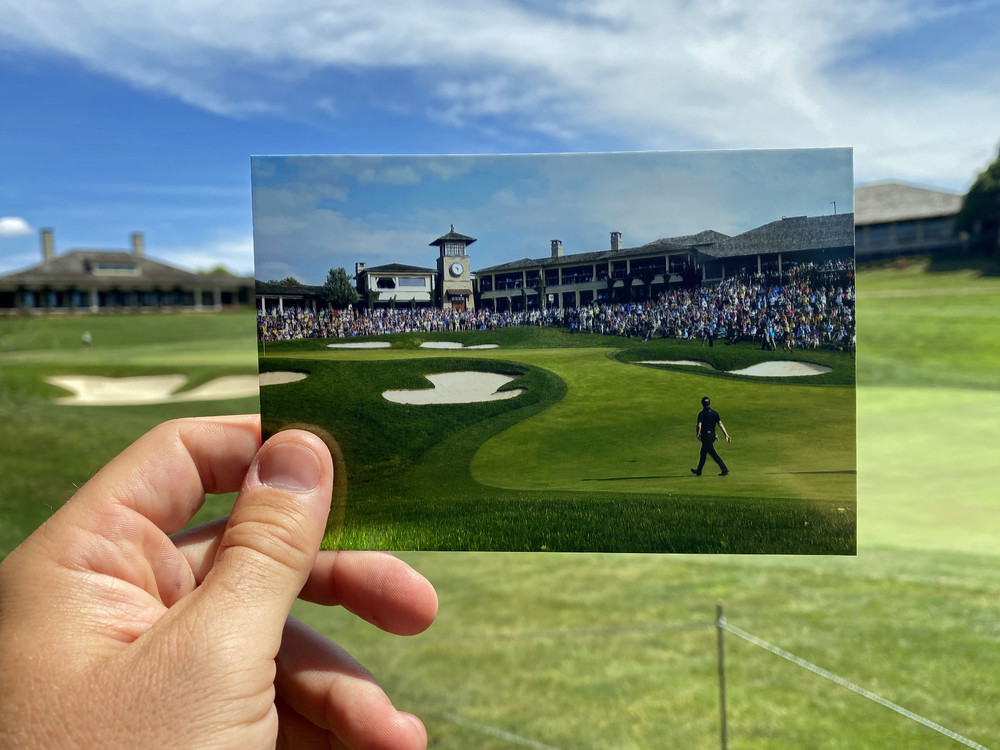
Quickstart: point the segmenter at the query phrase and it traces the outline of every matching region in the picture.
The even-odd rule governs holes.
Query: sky
[[[788,216],[823,215],[853,211],[852,152],[849,148],[826,149],[635,152],[547,155],[424,156],[257,156],[251,162],[256,278],[271,281],[291,276],[306,284],[322,284],[330,268],[346,268],[351,275],[358,260],[373,267],[393,262],[434,269],[439,249],[428,244],[452,230],[476,238],[468,250],[473,270],[523,258],[549,257],[553,238],[562,241],[565,255],[610,249],[611,232],[622,232],[622,246],[630,247],[711,229],[731,236]]]
[[[40,259],[38,229],[53,228],[57,253],[80,247],[127,248],[131,231],[144,231],[147,255],[196,270],[222,264],[241,275],[253,272],[250,182],[251,154],[474,154],[853,147],[856,183],[894,179],[963,193],[996,154],[1000,138],[1000,0],[883,0],[712,2],[685,0],[350,0],[146,0],[0,0],[0,274],[30,266]]]

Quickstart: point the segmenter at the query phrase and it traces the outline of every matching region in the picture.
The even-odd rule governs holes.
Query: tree
[[[329,304],[334,308],[341,309],[353,304],[359,300],[359,295],[347,276],[345,269],[341,268],[333,269],[332,267],[329,271],[323,287],[324,296]]]
[[[958,231],[967,233],[971,236],[973,245],[983,248],[986,252],[1000,257],[1000,151],[997,156],[984,171],[980,173],[964,198],[962,206],[955,220],[955,226]]]
[[[233,272],[223,265],[219,264],[209,269],[196,271],[199,275],[209,275],[234,276]]]
[[[279,280],[270,280],[266,283],[273,284],[283,286],[300,286],[303,284],[294,277],[290,276]]]

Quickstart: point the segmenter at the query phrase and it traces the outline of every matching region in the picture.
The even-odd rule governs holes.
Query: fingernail
[[[311,491],[319,485],[322,468],[318,458],[310,448],[297,443],[287,442],[265,447],[258,464],[258,478],[261,483],[275,489],[299,492]]]

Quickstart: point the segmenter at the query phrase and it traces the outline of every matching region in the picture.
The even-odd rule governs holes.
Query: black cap
[[[707,407],[711,404],[710,399],[708,396],[702,398],[701,403],[703,407]]]

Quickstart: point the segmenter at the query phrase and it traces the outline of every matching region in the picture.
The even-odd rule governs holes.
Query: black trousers
[[[723,473],[728,471],[726,464],[718,454],[714,447],[714,440],[710,441],[702,441],[702,444],[699,463],[696,472],[701,473],[706,462],[706,459],[709,455],[715,461]]]

